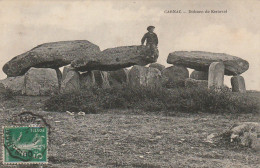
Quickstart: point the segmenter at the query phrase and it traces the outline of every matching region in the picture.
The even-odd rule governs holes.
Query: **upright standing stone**
[[[108,71],[109,77],[109,82],[110,84],[115,86],[116,85],[120,85],[124,83],[127,83],[128,79],[128,70],[124,68],[122,69],[121,69],[114,71]]]
[[[60,68],[56,68],[55,70],[57,75],[59,87],[59,91],[60,90],[62,79],[62,72],[58,69]]]
[[[234,76],[231,78],[232,92],[236,92],[245,93],[246,91],[245,81],[243,77],[241,76]]]
[[[80,90],[80,76],[79,72],[78,72],[72,68],[70,67],[64,67],[63,72],[61,87],[61,93],[67,93],[76,92]]]
[[[169,88],[177,87],[179,86],[184,87],[185,83],[185,79],[188,78],[189,78],[189,74],[188,69],[182,66],[171,66],[166,68],[162,71],[163,85]]]
[[[59,90],[59,87],[57,75],[55,70],[50,68],[30,68],[30,70],[26,72],[25,77],[25,94],[28,95],[34,96],[47,95],[57,94]]]
[[[165,69],[165,66],[158,63],[151,63],[149,66],[149,67],[156,68],[161,71]]]
[[[104,88],[109,88],[110,86],[108,78],[108,72],[104,71],[94,70],[95,71],[91,71],[94,73],[95,83],[97,86]]]
[[[195,70],[190,74],[190,78],[197,80],[208,80],[208,72],[204,71],[197,71]]]
[[[0,83],[4,86],[6,90],[8,90],[13,94],[17,95],[21,95],[24,94],[25,90],[24,91],[25,87],[25,81],[24,83],[25,77],[23,76],[19,76],[15,77],[9,77],[5,79],[1,80],[0,79]]]
[[[160,86],[161,84],[161,73],[158,69],[154,68],[146,67],[136,65],[134,66],[133,66],[129,73],[129,84],[132,86],[137,86],[153,87]]]
[[[215,87],[213,88],[218,88],[223,87],[224,83],[224,73],[225,67],[223,63],[221,62],[214,62],[210,64],[209,69],[208,86],[208,88]]]
[[[82,73],[80,76],[80,85],[81,89],[84,89],[89,88],[95,86],[96,82],[95,81],[95,77],[93,72],[92,71],[88,71],[90,72]]]

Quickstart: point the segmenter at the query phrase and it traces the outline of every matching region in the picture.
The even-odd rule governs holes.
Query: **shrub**
[[[169,89],[161,87],[155,87],[151,88],[147,87],[133,87],[126,85],[104,89],[100,88],[92,88],[77,93],[58,95],[51,97],[45,104],[46,109],[50,111],[83,111],[93,113],[107,109],[138,109],[146,111],[168,111],[169,114],[174,111],[191,112],[202,112],[217,113],[221,112],[224,113],[228,112],[243,113],[255,112],[258,108],[257,101],[246,94],[236,94],[231,92],[227,89],[219,89],[217,90],[201,88],[183,88],[181,87],[173,89]]]

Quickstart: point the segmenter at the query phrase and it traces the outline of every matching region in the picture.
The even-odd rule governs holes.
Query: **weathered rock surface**
[[[190,51],[192,52],[184,51],[176,51],[174,52],[169,54],[167,61],[167,63],[176,65],[180,65],[200,71],[207,71],[209,67],[212,62],[223,62],[225,66],[225,75],[234,75],[241,74],[246,71],[247,71],[249,67],[249,63],[247,61],[237,57],[222,53],[215,53],[199,51]]]
[[[38,46],[29,51],[15,57],[8,62],[3,66],[3,70],[7,75],[8,77],[12,77],[25,74],[31,67],[42,68],[54,68],[54,69],[70,64],[73,60],[84,57],[88,58],[90,54],[99,53],[100,51],[98,46],[88,41],[84,40],[79,40],[77,41],[66,41],[47,43]]]
[[[165,66],[158,63],[151,63],[149,66],[149,67],[154,68],[156,68],[161,71],[165,69]]]
[[[209,72],[208,83],[208,88],[212,88],[210,87],[217,88],[222,88],[224,85],[224,73],[225,67],[223,63],[221,62],[214,62],[210,64],[209,70],[208,74]]]
[[[185,87],[188,88],[194,88],[192,87],[199,88],[208,88],[208,81],[206,80],[198,80],[190,78],[186,78],[188,79],[185,79]]]
[[[134,65],[146,65],[150,63],[156,62],[159,53],[158,49],[147,48],[146,46],[124,46],[122,47],[110,48],[96,54],[90,54],[87,56],[83,58],[78,59],[72,62],[71,66],[80,71],[89,71],[93,70],[110,71],[116,70]]]
[[[195,70],[190,74],[190,78],[197,80],[208,80],[208,72],[201,71],[197,71]]]
[[[231,129],[231,142],[235,142],[239,143],[239,144],[244,146],[249,147],[256,149],[260,149],[260,123],[258,122],[243,122],[245,123],[241,123]]]
[[[80,76],[79,72],[70,67],[65,67],[64,66],[62,79],[60,91],[62,93],[67,93],[78,92],[80,89]]]
[[[83,89],[90,88],[94,86],[95,86],[96,82],[95,81],[95,77],[93,72],[91,71],[88,72],[80,74],[80,88]]]
[[[20,95],[24,94],[25,90],[24,91],[25,87],[25,83],[24,78],[25,80],[24,76],[18,76],[16,77],[9,77],[3,80],[0,80],[0,82],[4,87],[4,88],[9,90],[12,93],[16,95]]]
[[[104,71],[103,71],[96,70],[92,71],[94,75],[95,81],[95,85],[99,87],[105,88],[109,88],[110,86],[108,74],[108,72]]]
[[[58,69],[60,68],[56,68],[55,70],[57,75],[59,87],[59,91],[60,90],[62,79],[62,72]]]
[[[4,85],[5,84],[0,83],[0,94],[4,93],[6,93],[6,89]],[[0,96],[1,96],[2,95],[0,95]]]
[[[112,71],[108,71],[109,79],[110,86],[111,85],[120,85],[124,83],[127,83],[128,81],[128,70],[126,69],[118,69],[120,70]]]
[[[182,66],[171,66],[166,68],[162,71],[163,85],[169,88],[180,86],[184,86],[185,80],[187,78],[189,78],[189,74],[188,69]]]
[[[59,91],[59,87],[57,75],[55,70],[54,69],[46,68],[30,68],[30,69],[25,75],[25,94],[28,95],[36,96],[43,95],[48,95],[57,94]]]
[[[160,86],[161,84],[161,73],[158,69],[154,68],[146,67],[136,65],[132,67],[129,73],[129,84],[132,86],[138,86],[153,87]]]
[[[241,76],[233,76],[231,79],[232,92],[236,92],[245,93],[246,91],[245,81],[243,77]]]

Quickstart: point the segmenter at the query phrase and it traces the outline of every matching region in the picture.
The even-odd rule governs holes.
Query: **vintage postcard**
[[[111,168],[120,167],[147,168],[226,167],[230,168],[251,167],[256,168],[260,167],[260,47],[260,0],[102,0],[44,0],[0,0],[0,124],[1,128],[0,155],[0,167],[66,167]]]

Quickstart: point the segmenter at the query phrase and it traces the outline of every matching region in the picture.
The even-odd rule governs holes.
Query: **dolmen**
[[[18,95],[29,95],[33,96],[40,95],[50,95],[60,93],[68,93],[78,91],[82,88],[87,88],[96,85],[100,87],[108,87],[111,85],[121,84],[128,81],[128,70],[126,68],[135,65],[144,66],[151,63],[155,63],[159,55],[159,52],[157,48],[150,48],[142,45],[124,46],[106,49],[101,52],[100,47],[86,40],[77,40],[75,41],[64,41],[47,43],[39,45],[32,49],[15,57],[6,63],[3,67],[3,72],[7,75],[6,79],[0,81],[1,87],[9,90]],[[63,73],[59,70],[63,67]],[[123,80],[118,78],[123,77]]]
[[[233,76],[231,79],[232,91],[235,92],[246,92],[245,82],[243,77],[240,75],[249,69],[249,64],[247,61],[235,56],[230,55],[223,53],[216,53],[200,51],[176,51],[169,54],[167,59],[167,63],[172,64],[175,66],[189,68],[194,69],[190,76],[193,80],[186,81],[186,83],[195,83],[194,80],[208,80],[208,88],[214,87],[216,88],[220,88],[224,86],[224,75]],[[204,82],[196,82],[199,83],[206,83]]]

